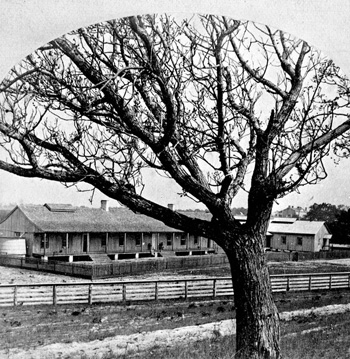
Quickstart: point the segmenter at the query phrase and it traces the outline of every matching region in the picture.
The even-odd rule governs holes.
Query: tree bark
[[[273,359],[281,357],[279,343],[280,332],[279,331],[279,317],[278,312],[272,297],[269,275],[264,256],[264,243],[265,235],[261,233],[253,233],[249,235],[241,235],[239,239],[235,238],[231,240],[242,243],[236,247],[234,251],[226,251],[230,263],[234,293],[234,300],[236,311],[236,353],[235,358],[266,358]]]

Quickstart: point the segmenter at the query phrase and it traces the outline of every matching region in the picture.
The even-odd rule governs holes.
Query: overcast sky
[[[307,41],[312,45],[320,49],[333,60],[350,77],[350,1],[346,0],[277,0],[273,1],[263,0],[231,0],[227,1],[199,0],[149,0],[133,0],[132,2],[116,0],[0,0],[0,79],[2,79],[14,64],[43,44],[71,30],[98,22],[134,14],[171,12],[210,13],[229,16],[233,18],[250,20],[283,30]],[[47,202],[70,203],[77,205],[90,205],[91,193],[78,193],[75,188],[66,189],[61,184],[34,179],[25,179],[0,171],[0,204],[17,203],[33,203],[42,204]],[[278,201],[278,208],[283,208],[290,204],[295,206],[300,205],[305,207],[317,202],[350,205],[350,159],[335,167],[331,160],[328,167],[329,177],[318,185],[302,188],[300,194],[292,194]],[[181,200],[176,194],[177,190],[169,182],[161,184],[157,183],[145,194],[161,204],[174,203],[177,208],[192,208],[199,207],[195,203]],[[93,205],[97,207],[101,199],[106,199],[99,193],[95,193]],[[245,206],[245,196],[240,196],[235,206]],[[111,200],[111,205],[117,204]]]

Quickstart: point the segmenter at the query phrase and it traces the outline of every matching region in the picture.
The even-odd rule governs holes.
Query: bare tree
[[[216,16],[195,16],[190,19],[178,21],[174,17],[162,15],[131,17],[99,24],[75,31],[40,48],[14,67],[1,86],[1,118],[0,127],[3,158],[0,162],[0,168],[21,176],[43,178],[68,184],[85,182],[133,210],[158,219],[172,227],[215,240],[224,250],[230,261],[235,298],[237,329],[236,358],[280,358],[278,313],[272,299],[268,272],[264,258],[265,236],[274,201],[302,185],[316,183],[327,175],[322,161],[334,147],[341,155],[345,150],[350,123],[348,112],[350,91],[348,81],[334,64],[305,42],[266,27]],[[155,174],[168,176],[181,186],[183,194],[203,203],[213,216],[211,222],[195,219],[163,207],[142,197],[144,168],[153,169]],[[247,222],[242,224],[235,220],[231,210],[235,196],[241,190],[248,191],[248,207]]]

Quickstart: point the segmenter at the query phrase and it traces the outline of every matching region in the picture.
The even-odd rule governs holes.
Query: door
[[[88,250],[88,234],[83,234],[83,248],[82,250],[85,254]]]
[[[266,247],[269,248],[271,247],[271,236],[266,236]]]

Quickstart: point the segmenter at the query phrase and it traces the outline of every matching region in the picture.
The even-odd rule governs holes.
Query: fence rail
[[[74,304],[81,303],[85,304],[118,302],[175,299],[190,299],[188,298],[233,296],[231,277],[216,277],[218,278],[190,279],[158,280],[148,281],[144,280],[123,282],[124,281],[101,281],[74,283],[67,283],[21,284],[17,285],[11,284],[0,284],[0,306],[34,305],[45,304],[57,305],[62,304]],[[339,272],[336,273],[302,274],[274,275],[270,276],[273,292],[304,291],[311,291],[350,288],[350,272]]]

